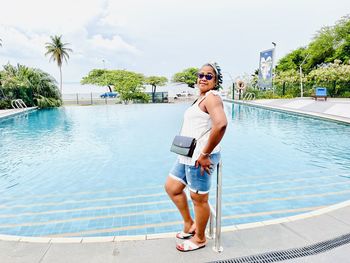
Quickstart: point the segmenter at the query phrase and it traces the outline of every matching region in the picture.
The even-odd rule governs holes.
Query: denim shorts
[[[205,194],[209,192],[211,185],[211,179],[214,175],[215,178],[214,172],[219,162],[221,157],[220,152],[219,152],[208,155],[212,164],[210,171],[210,176],[205,170],[203,175],[200,174],[200,165],[197,169],[195,166],[187,165],[180,163],[177,159],[170,171],[169,176],[176,180],[181,182],[189,187],[190,191],[194,192],[198,194]]]

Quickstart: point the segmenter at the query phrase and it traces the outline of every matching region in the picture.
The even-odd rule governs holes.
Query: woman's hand
[[[204,171],[206,171],[209,175],[212,166],[211,159],[210,161],[209,155],[204,155],[202,153],[196,161],[195,166],[197,169],[199,164],[200,166],[200,171],[201,175],[204,175]]]

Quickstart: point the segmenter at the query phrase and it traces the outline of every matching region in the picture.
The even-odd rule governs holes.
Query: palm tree
[[[54,35],[56,36],[50,36],[52,42],[48,42],[45,47],[47,51],[44,56],[51,55],[50,60],[56,61],[58,66],[60,70],[60,92],[62,95],[62,66],[63,58],[67,63],[68,61],[66,60],[70,58],[68,52],[73,52],[73,50],[69,48],[65,47],[70,44],[68,43],[62,43],[62,35],[60,36]]]

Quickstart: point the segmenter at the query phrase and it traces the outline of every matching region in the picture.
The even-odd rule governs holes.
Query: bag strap
[[[201,98],[200,97],[200,101],[198,97],[191,105],[192,107],[195,103],[196,104],[197,101],[199,100],[198,104],[202,102],[206,97],[206,95],[204,96]]]
[[[192,106],[199,100],[198,104],[203,101],[206,97],[207,96],[202,96],[204,97],[200,98],[200,101],[198,97],[191,105]],[[198,140],[201,138],[207,133],[211,130],[211,126],[209,129],[202,134],[197,138],[195,139]],[[184,119],[183,121],[180,129],[180,134],[181,132],[183,127]]]

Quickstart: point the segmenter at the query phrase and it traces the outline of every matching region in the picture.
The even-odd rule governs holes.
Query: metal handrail
[[[210,240],[214,238],[214,243],[213,250],[216,252],[221,252],[223,251],[223,247],[221,245],[221,216],[222,194],[222,161],[220,161],[217,166],[217,175],[216,196],[216,204],[215,209],[209,204],[210,208],[209,229],[207,236]],[[215,220],[215,235],[214,232],[214,218]]]
[[[249,100],[254,100],[255,98],[255,94],[251,92],[249,92],[245,94],[242,100],[244,101]]]
[[[12,108],[15,109],[16,109],[16,106],[14,104],[15,100],[12,100],[11,103]]]
[[[19,103],[24,107],[22,108],[27,108],[27,106],[22,99],[18,99]]]
[[[19,100],[15,100],[14,104],[15,104],[18,109],[22,109],[23,107]]]
[[[17,109],[23,109],[27,108],[27,107],[23,100],[21,99],[15,99],[17,100],[12,100],[11,103],[12,108]]]

